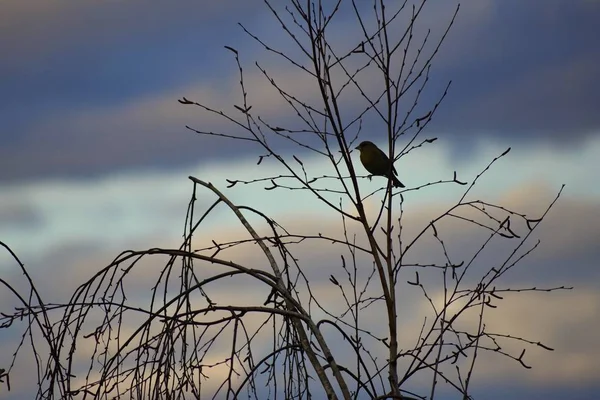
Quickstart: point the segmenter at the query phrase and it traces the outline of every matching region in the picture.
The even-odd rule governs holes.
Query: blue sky
[[[188,174],[214,183],[235,201],[268,211],[291,226],[306,229],[321,222],[340,223],[307,196],[262,190],[262,186],[241,185],[225,190],[226,179],[246,179],[278,173],[277,166],[268,160],[256,166],[260,149],[249,144],[196,135],[184,126],[229,133],[232,127],[176,101],[184,96],[234,112],[239,100],[237,68],[225,45],[236,47],[244,64],[249,95],[257,112],[280,123],[297,124],[253,64],[257,60],[301,97],[312,98],[316,91],[308,79],[266,53],[241,30],[239,22],[277,47],[290,45],[260,0],[182,0],[177,2],[37,0],[4,0],[0,5],[0,240],[12,247],[40,281],[47,279],[46,293],[54,300],[65,298],[64,287],[73,288],[126,248],[177,247],[192,186]],[[502,201],[536,214],[565,183],[564,195],[537,234],[544,241],[528,266],[508,279],[514,286],[575,286],[575,290],[557,295],[560,301],[529,298],[494,318],[507,324],[518,321],[523,331],[558,350],[534,358],[533,372],[524,373],[515,366],[494,371],[493,363],[483,365],[478,391],[499,393],[499,385],[515,399],[591,398],[600,388],[594,378],[600,375],[600,354],[591,334],[600,330],[600,277],[598,243],[600,236],[600,190],[595,182],[600,165],[600,30],[600,2],[591,0],[547,0],[543,2],[463,0],[456,23],[432,67],[431,80],[422,102],[431,104],[451,79],[450,92],[424,135],[439,140],[397,161],[400,178],[409,188],[457,173],[469,181],[493,158],[510,146],[513,150],[486,175],[473,196]],[[458,189],[439,187],[406,193],[406,208],[417,226],[459,195]],[[419,27],[439,34],[452,14],[456,2],[430,0]],[[342,47],[353,45],[352,13],[341,12],[333,28],[333,41]],[[220,238],[236,238],[235,220],[223,210],[205,228]],[[327,162],[283,144],[282,155],[298,154],[313,174],[332,173]],[[368,119],[361,137],[383,144],[386,136]],[[0,274],[16,279],[19,275],[7,254],[0,253]],[[540,325],[527,324],[522,310],[533,313],[542,308]],[[332,263],[331,270],[318,272],[316,279],[326,279],[336,268]],[[375,189],[380,182],[363,180],[360,185]],[[213,197],[205,193],[199,203],[209,205]],[[340,256],[322,249],[323,259]],[[513,392],[504,382],[516,382]],[[356,104],[348,102],[349,113]]]

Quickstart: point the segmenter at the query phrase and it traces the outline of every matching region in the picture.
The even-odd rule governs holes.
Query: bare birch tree
[[[246,184],[258,191],[309,194],[340,222],[334,233],[295,232],[269,215],[268,207],[257,209],[227,195],[227,189],[195,176],[181,247],[125,251],[79,287],[64,304],[46,304],[19,258],[2,242],[27,279],[28,290],[18,290],[14,284],[0,278],[4,290],[10,290],[21,306],[2,312],[0,329],[25,329],[11,361],[3,357],[0,378],[9,388],[12,365],[30,347],[36,362],[37,398],[151,398],[155,399],[224,398],[435,399],[443,389],[459,398],[470,399],[474,370],[483,351],[514,360],[517,367],[529,368],[524,353],[530,346],[552,350],[537,340],[489,330],[486,326],[487,311],[501,305],[505,292],[569,289],[504,287],[500,279],[538,246],[529,240],[560,194],[533,216],[472,196],[479,179],[511,149],[497,156],[477,176],[461,178],[452,170],[437,180],[397,189],[381,177],[377,189],[365,192],[366,180],[354,149],[363,139],[387,144],[385,151],[394,162],[435,143],[437,138],[425,135],[451,85],[429,88],[433,62],[459,13],[459,5],[448,15],[444,26],[424,27],[420,22],[430,6],[427,1],[289,0],[264,2],[291,47],[280,49],[242,24],[243,31],[268,55],[284,62],[288,70],[309,81],[315,95],[304,98],[289,90],[289,82],[280,81],[264,63],[246,64],[243,51],[227,45],[239,75],[239,102],[224,109],[183,97],[180,103],[221,119],[229,125],[216,133],[197,126],[187,128],[199,135],[199,149],[204,140],[240,141],[259,154],[258,164],[267,159],[278,166],[281,173],[248,180],[229,178],[227,188]],[[463,187],[463,196],[410,236],[405,230],[405,198],[440,185]],[[260,113],[247,86],[247,65],[262,75],[262,84],[276,91],[288,117],[272,120]],[[312,281],[304,255],[322,242],[339,258],[325,283]],[[416,289],[429,308],[419,315],[419,328],[408,347],[397,339],[409,324],[401,317],[416,304],[401,302],[402,293]],[[237,240],[216,241],[206,221],[220,209],[232,214],[247,235]],[[451,237],[461,233],[447,228],[449,222],[466,224],[486,239],[458,257],[450,250]],[[263,292],[265,301],[249,304],[231,297],[227,303],[213,295],[236,279]],[[154,282],[146,299],[129,299],[127,289],[133,276],[141,275]],[[261,266],[231,260],[229,253],[247,245],[261,253]],[[499,242],[508,242],[510,249],[495,260],[475,269],[485,249]],[[416,248],[426,244],[427,251],[444,255],[436,262],[416,258]],[[139,269],[144,259],[165,260],[154,275]],[[305,160],[317,157],[327,162],[328,172],[313,171]],[[214,202],[207,207],[197,201],[210,195]],[[352,26],[336,24],[342,15]],[[462,323],[475,312],[475,323]],[[426,93],[436,99],[423,105]],[[199,237],[210,240],[198,249]],[[329,286],[326,297],[317,287]],[[521,350],[511,351],[515,342]]]

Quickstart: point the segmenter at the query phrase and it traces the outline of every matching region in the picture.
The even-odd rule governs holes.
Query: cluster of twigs
[[[494,160],[470,183],[459,180],[457,175],[396,192],[389,184],[364,195],[351,153],[358,139],[380,137],[363,133],[363,121],[382,123],[390,157],[395,160],[438,139],[419,139],[447,94],[449,83],[427,110],[419,105],[429,80],[432,62],[457,16],[458,6],[437,40],[417,25],[428,1],[401,2],[388,10],[384,0],[372,0],[369,11],[361,1],[289,0],[285,6],[264,1],[295,47],[295,51],[279,51],[244,27],[244,31],[268,52],[285,59],[297,72],[310,75],[318,94],[314,99],[300,100],[257,62],[258,69],[301,123],[303,128],[283,128],[254,113],[251,94],[247,93],[239,51],[230,46],[239,71],[241,100],[232,114],[183,97],[179,102],[220,117],[234,128],[227,133],[188,128],[196,133],[226,140],[242,140],[260,148],[259,165],[265,157],[277,161],[284,173],[250,180],[228,179],[229,185],[263,185],[264,190],[308,191],[342,221],[339,234],[291,232],[260,210],[236,204],[212,184],[193,177],[193,192],[186,218],[183,244],[177,249],[156,248],[140,251],[126,251],[76,289],[68,301],[58,304],[44,302],[26,268],[8,246],[3,244],[29,282],[26,294],[5,279],[0,282],[21,304],[13,310],[1,310],[0,329],[24,328],[11,361],[0,370],[0,383],[10,384],[11,369],[26,346],[33,350],[37,377],[37,398],[282,398],[309,398],[326,393],[328,398],[434,399],[441,384],[468,399],[477,360],[483,350],[505,356],[526,368],[525,349],[532,346],[552,350],[540,342],[486,329],[486,311],[497,306],[507,291],[550,291],[569,288],[505,288],[499,280],[537,247],[527,242],[560,194],[534,219],[498,204],[469,198],[480,177],[507,151]],[[404,232],[404,197],[436,185],[464,185],[463,196],[409,239]],[[317,288],[324,283],[311,281],[299,249],[311,249],[314,243],[327,243],[339,257],[344,279],[331,270],[326,298]],[[399,294],[416,287],[430,308],[413,343],[404,349],[398,339],[403,321],[398,317],[410,304],[400,304]],[[438,228],[446,221],[462,221],[488,235],[482,243],[458,261],[450,257],[446,237]],[[209,228],[202,230],[210,215],[223,206],[231,212],[249,237],[200,245],[200,239],[212,236]],[[344,11],[352,14],[363,40],[342,51],[328,39],[336,20]],[[220,289],[239,281],[263,294],[263,300],[249,304],[234,297],[216,299]],[[445,257],[442,262],[423,263],[411,261],[416,244],[431,237]],[[512,243],[511,251],[487,266],[483,273],[473,268],[484,250],[500,239]],[[232,261],[228,252],[249,245],[263,256],[264,265]],[[314,174],[304,160],[308,154],[323,157],[330,162],[330,172]],[[153,282],[147,294],[131,293],[131,286],[142,276]],[[364,103],[349,118],[341,103],[350,96]],[[196,210],[199,192],[212,194],[216,201],[204,210]],[[144,269],[144,261],[157,258],[166,262],[152,275]],[[413,389],[415,376],[430,376],[430,386]],[[295,155],[277,148],[280,138],[299,152]],[[523,351],[514,353],[506,349],[505,342],[521,343]],[[381,204],[373,213],[365,203],[380,196]],[[475,323],[460,324],[473,309],[476,314]],[[260,229],[249,222],[248,214],[260,218]],[[341,307],[330,305],[336,297]],[[377,323],[366,322],[377,315]]]

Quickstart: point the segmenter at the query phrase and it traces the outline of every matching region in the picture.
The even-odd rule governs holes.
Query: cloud
[[[102,106],[114,107],[158,93],[188,85],[200,76],[209,81],[220,74],[226,52],[222,50],[223,42],[213,41],[215,30],[225,43],[231,31],[240,32],[235,27],[235,19],[239,12],[251,21],[258,7],[256,2],[231,0],[216,2],[181,1],[174,5],[144,4],[140,1],[91,3],[58,1],[50,3],[31,0],[19,1],[11,0],[3,3],[0,18],[0,52],[6,55],[0,62],[0,90],[5,94],[0,101],[0,117],[3,121],[3,141],[7,144],[28,142],[32,135],[31,128],[39,121],[63,116],[67,119],[76,111],[86,112]],[[60,138],[61,133],[52,132],[45,126],[46,137]]]
[[[442,72],[455,82],[448,101],[440,111],[438,122],[460,137],[469,138],[473,135],[487,135],[499,138],[508,136],[515,140],[551,141],[555,143],[577,143],[596,132],[600,123],[591,107],[598,102],[598,81],[594,77],[600,61],[597,43],[592,40],[596,31],[594,23],[600,13],[598,4],[554,0],[545,3],[542,9],[531,4],[515,1],[495,2],[487,17],[469,27],[468,38],[456,39],[461,43],[451,42],[442,52],[456,61],[455,65]],[[473,2],[465,2],[465,8],[472,7]]]
[[[229,75],[211,83],[201,79],[178,87],[141,97],[122,103],[78,109],[41,119],[30,125],[25,137],[8,144],[0,150],[0,180],[13,182],[24,179],[70,176],[80,178],[114,173],[124,169],[180,167],[201,160],[207,161],[229,156],[247,155],[263,149],[248,142],[233,141],[213,136],[202,136],[185,129],[186,125],[202,130],[251,137],[249,133],[225,119],[194,106],[184,106],[176,101],[184,97],[231,115],[239,121],[245,124],[243,116],[234,106],[243,104],[237,71]],[[254,111],[275,126],[284,118],[289,118],[292,110],[266,78],[255,68],[246,73],[246,89],[249,93],[248,100]],[[269,68],[269,73],[282,87],[301,99],[315,99],[316,89],[305,72],[291,71],[284,68]]]
[[[9,195],[5,197],[0,198],[0,225],[12,228],[24,226],[35,226],[41,224],[41,217],[32,206],[30,203],[24,202],[20,199]]]
[[[600,297],[593,285],[570,292],[547,294],[514,294],[497,303],[498,308],[489,311],[486,327],[489,331],[508,334],[541,343],[556,350],[550,352],[535,347],[525,353],[524,362],[533,369],[525,370],[517,365],[515,361],[508,360],[497,354],[485,354],[478,364],[476,374],[480,384],[492,384],[500,378],[518,383],[528,383],[535,386],[572,387],[593,383],[600,372],[599,351],[594,344],[595,334],[600,328]],[[504,341],[507,347],[518,355],[523,347],[523,343]],[[474,319],[470,324],[476,324]]]
[[[14,220],[16,207],[26,211],[37,225],[22,224],[0,227],[0,234],[20,251],[22,242],[38,248],[57,245],[56,240],[67,240],[88,235],[91,241],[101,240],[103,244],[108,237],[113,245],[128,237],[134,237],[141,232],[164,232],[163,224],[169,224],[172,234],[179,235],[181,227],[172,220],[182,216],[191,191],[191,183],[185,177],[190,174],[222,186],[226,178],[246,180],[281,174],[279,163],[267,159],[258,166],[253,158],[238,157],[236,162],[221,162],[207,158],[214,150],[205,146],[202,138],[194,137],[200,147],[191,149],[201,161],[189,166],[169,171],[135,171],[80,181],[34,181],[29,183],[4,185],[0,197],[0,213]],[[557,151],[552,148],[525,148],[513,150],[481,178],[471,198],[493,198],[513,204],[523,204],[531,216],[538,216],[540,202],[547,205],[563,182],[567,183],[564,196],[549,217],[549,222],[556,211],[567,213],[569,220],[565,217],[558,224],[569,226],[569,230],[559,230],[557,225],[549,239],[553,244],[549,249],[559,249],[559,244],[552,237],[561,237],[566,247],[579,248],[570,239],[569,233],[571,229],[580,229],[588,233],[588,237],[594,237],[593,227],[585,222],[597,212],[593,205],[600,191],[592,185],[596,153],[600,142],[592,140],[581,149],[574,151]],[[492,158],[505,150],[492,143],[480,144],[477,158],[458,161],[450,158],[447,146],[437,143],[433,146],[403,158],[396,165],[409,188],[450,176],[449,171],[457,170],[459,178],[470,182]],[[241,200],[259,209],[268,204],[272,213],[321,213],[328,208],[313,200],[308,193],[296,192],[291,204],[287,192],[261,190],[268,184],[250,185],[238,184],[226,192],[235,200]],[[459,198],[464,188],[447,184],[405,193],[405,211],[421,213],[425,204],[438,207],[441,200],[450,202]],[[308,176],[319,176],[332,173],[329,160],[304,156],[303,160]],[[379,188],[380,180],[361,179],[361,187],[367,191]],[[146,103],[123,116],[133,115],[151,107]],[[111,145],[111,141],[100,138],[95,148]],[[156,110],[143,115],[148,118],[161,114]],[[211,202],[212,196],[206,196],[201,201]],[[328,196],[332,202],[337,203],[337,196]],[[169,115],[169,107],[178,105],[167,105],[165,116]],[[72,164],[70,168],[83,168]]]
[[[529,131],[530,138],[550,136],[557,144],[573,145],[579,143],[572,140],[573,136],[586,137],[594,135],[600,123],[596,113],[591,109],[598,101],[597,80],[593,77],[600,61],[590,54],[576,58],[571,58],[559,63],[544,65],[506,80],[504,85],[463,104],[449,105],[448,111],[453,113],[451,123],[468,131],[479,130],[483,131],[510,132],[514,135]]]
[[[0,49],[19,56],[12,59],[4,59],[2,64],[14,67],[22,67],[24,63],[39,61],[53,53],[58,53],[87,46],[103,46],[108,45],[118,47],[128,41],[139,40],[145,36],[154,38],[167,37],[172,40],[184,40],[191,24],[210,25],[243,16],[252,16],[259,2],[253,1],[226,0],[218,3],[207,1],[196,2],[187,0],[166,6],[158,3],[149,5],[137,0],[127,2],[81,3],[59,0],[50,3],[38,0],[6,0],[2,6],[2,34],[0,41]],[[36,30],[28,29],[35,25]]]
[[[0,51],[8,56],[0,60],[0,89],[5,95],[0,106],[4,134],[0,160],[0,181],[56,177],[89,177],[135,168],[168,168],[189,164],[198,158],[197,146],[208,150],[205,157],[220,158],[252,154],[252,149],[241,144],[209,140],[202,141],[182,129],[185,122],[194,121],[194,127],[215,127],[207,117],[193,119],[194,112],[176,106],[175,99],[190,93],[201,93],[198,99],[222,106],[235,113],[233,105],[240,103],[236,69],[229,52],[221,47],[225,44],[238,48],[245,66],[247,88],[254,110],[266,109],[276,121],[291,124],[285,102],[277,96],[261,74],[250,68],[255,57],[300,99],[311,99],[316,94],[308,75],[291,70],[234,27],[238,19],[270,43],[297,56],[286,37],[259,2],[180,2],[169,7],[131,2],[82,3],[7,0],[2,4]],[[475,138],[486,137],[506,142],[534,141],[578,145],[597,134],[600,123],[593,108],[600,90],[594,75],[599,63],[592,40],[599,9],[595,3],[576,3],[552,0],[542,10],[522,2],[468,1],[464,2],[454,28],[435,62],[428,90],[422,94],[423,107],[435,101],[449,79],[455,80],[450,95],[435,117],[430,132],[443,131],[462,150],[469,149]],[[415,40],[430,26],[434,27],[433,36],[438,37],[455,7],[453,2],[430,2],[426,7]],[[347,50],[356,44],[359,34],[353,34],[356,20],[349,10],[340,11],[332,21],[332,42]],[[344,116],[363,106],[364,101],[353,91],[342,103]],[[363,133],[375,136],[383,127],[368,115],[363,122]],[[367,89],[373,90],[381,80],[362,73]]]

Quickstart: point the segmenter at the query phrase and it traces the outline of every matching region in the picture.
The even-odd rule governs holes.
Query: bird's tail
[[[393,186],[397,188],[403,188],[406,186],[401,182],[396,178],[396,177],[392,175],[391,177],[392,179]]]

